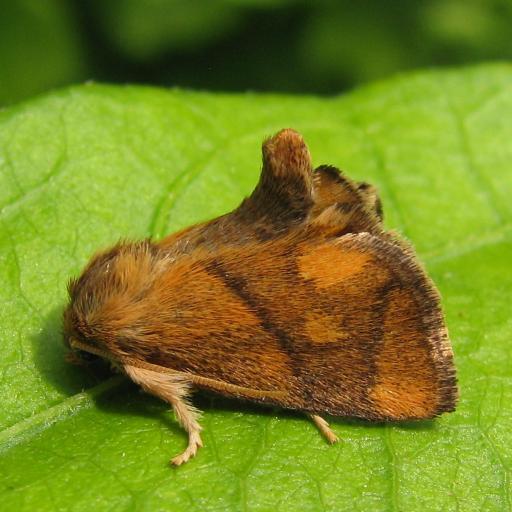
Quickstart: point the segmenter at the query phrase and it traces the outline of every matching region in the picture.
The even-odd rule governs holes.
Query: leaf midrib
[[[4,452],[23,441],[28,439],[48,428],[53,424],[61,420],[72,416],[85,408],[92,407],[99,396],[116,388],[126,381],[125,377],[121,375],[115,375],[95,386],[78,394],[73,395],[66,399],[7,428],[0,432],[0,453]]]

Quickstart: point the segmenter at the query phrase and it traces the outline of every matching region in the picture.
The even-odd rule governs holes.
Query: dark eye
[[[95,361],[99,359],[99,356],[90,353],[86,351],[80,350],[76,350],[76,353],[78,357],[82,360],[86,362],[91,362]]]
[[[88,365],[95,362],[99,357],[82,350],[76,349],[71,349],[66,353],[65,358],[68,363],[80,366],[84,365]]]

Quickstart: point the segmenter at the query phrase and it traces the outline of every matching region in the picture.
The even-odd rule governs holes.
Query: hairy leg
[[[200,413],[187,401],[190,390],[190,383],[179,374],[165,373],[161,373],[150,370],[140,368],[126,364],[123,369],[129,377],[136,383],[140,385],[145,391],[158,397],[171,404],[175,413],[177,419],[181,426],[187,431],[189,438],[189,442],[187,448],[180,454],[174,457],[171,461],[174,465],[180,465],[186,462],[196,454],[198,448],[202,446],[202,441],[200,435],[201,427],[197,420]]]

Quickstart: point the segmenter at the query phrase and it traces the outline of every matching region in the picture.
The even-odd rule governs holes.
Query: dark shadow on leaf
[[[179,425],[175,419],[169,405],[163,401],[153,396],[143,392],[138,386],[127,379],[113,389],[109,392],[103,393],[94,398],[95,404],[102,411],[110,414],[130,416],[136,416],[151,419],[158,419],[169,431],[170,435],[177,435],[186,436],[185,432]]]
[[[366,428],[366,429],[371,428],[381,429],[387,426],[392,426],[396,429],[404,430],[425,431],[435,430],[436,426],[435,420],[400,421],[389,422],[379,421],[372,421],[356,418],[346,418],[327,416],[326,417],[330,424],[335,426],[338,425],[340,426],[345,425],[357,427],[358,426]]]
[[[67,350],[63,342],[62,329],[62,317],[63,305],[53,308],[45,319],[40,332],[32,336],[31,341],[33,346],[34,362],[44,379],[57,389],[70,396],[90,388],[100,383],[109,375],[109,371],[104,364],[81,366],[73,365],[65,360]]]
[[[281,418],[286,418],[303,419],[307,422],[311,422],[304,412],[286,409],[282,409],[276,406],[259,404],[241,400],[233,399],[217,395],[207,392],[198,392],[194,397],[194,404],[202,410],[210,410],[232,412],[246,412],[251,414],[269,416],[277,416]],[[334,427],[348,426],[381,429],[388,425],[404,430],[421,431],[426,431],[435,430],[436,426],[436,420],[403,421],[401,422],[379,422],[347,417],[340,417],[324,415],[326,420]]]
[[[68,350],[65,346],[62,334],[62,317],[63,305],[54,308],[46,318],[40,332],[32,337],[31,341],[33,345],[34,359],[36,366],[45,380],[57,389],[70,396],[85,391],[90,390],[111,378],[115,375],[110,368],[109,364],[101,360],[83,365],[77,365],[67,362],[65,358]],[[169,406],[160,400],[142,392],[137,386],[127,379],[93,398],[98,409],[108,413],[126,415],[133,415],[150,418],[158,417],[173,434],[186,435],[174,419],[173,414],[169,410]]]

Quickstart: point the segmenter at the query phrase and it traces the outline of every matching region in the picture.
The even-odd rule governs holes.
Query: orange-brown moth
[[[457,393],[453,356],[436,289],[418,262],[410,245],[383,228],[381,203],[374,186],[352,181],[331,165],[312,168],[310,154],[300,134],[287,128],[264,142],[261,178],[253,194],[231,213],[171,235],[160,241],[122,242],[92,258],[79,278],[71,280],[68,286],[70,301],[64,313],[65,342],[77,356],[86,353],[106,358],[142,388],[171,404],[179,422],[189,435],[188,448],[171,460],[176,466],[189,460],[202,445],[198,412],[188,401],[192,388],[202,388],[230,396],[305,412],[330,442],[338,441],[322,414],[388,421],[432,418],[455,408]]]

